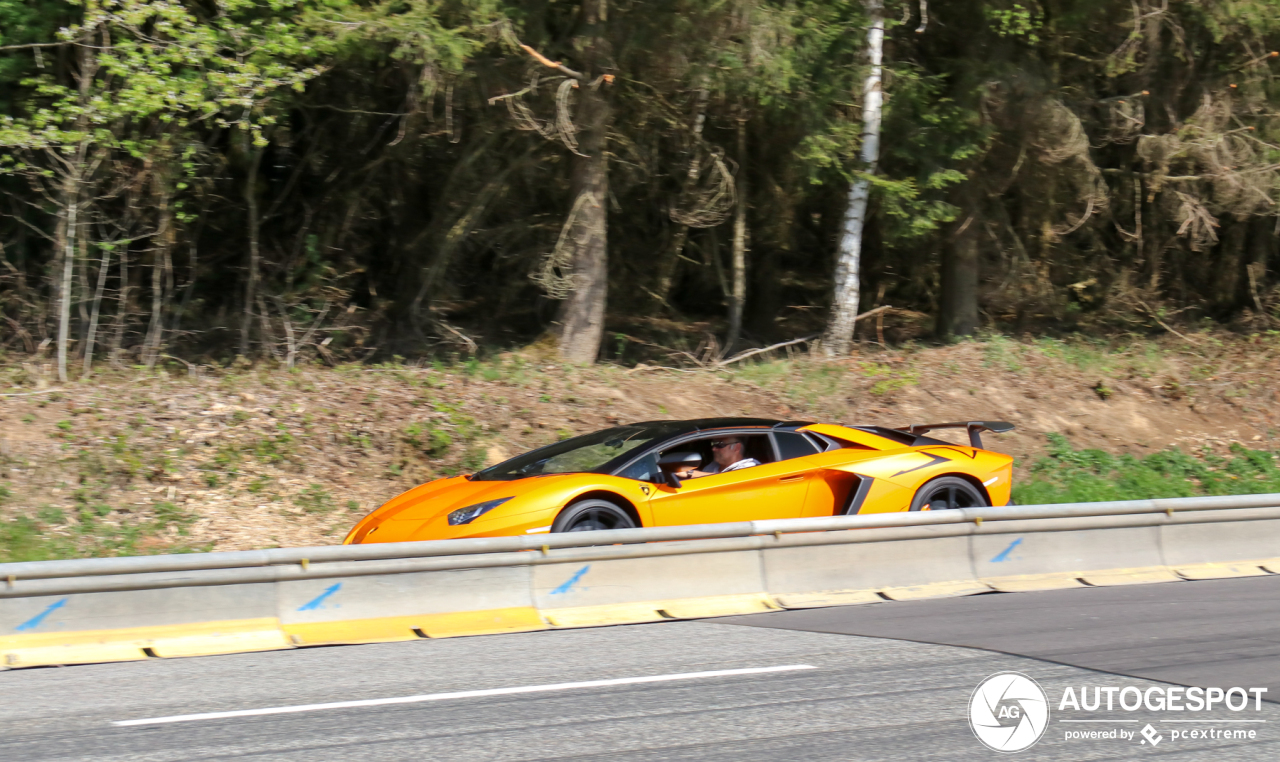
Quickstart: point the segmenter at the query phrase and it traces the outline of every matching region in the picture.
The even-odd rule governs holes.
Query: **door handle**
[[[805,475],[801,474],[802,475],[797,475],[780,477],[778,481],[782,483],[799,481],[805,478]]]

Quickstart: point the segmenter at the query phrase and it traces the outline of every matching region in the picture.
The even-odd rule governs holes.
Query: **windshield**
[[[501,481],[541,475],[580,472],[606,473],[614,466],[613,461],[647,444],[669,436],[675,429],[669,424],[638,424],[617,427],[565,440],[510,459],[475,474],[471,479],[482,481]]]

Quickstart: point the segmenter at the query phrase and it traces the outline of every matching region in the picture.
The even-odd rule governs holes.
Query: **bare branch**
[[[717,363],[714,367],[722,367],[761,353],[814,340],[821,334],[815,334],[809,336],[778,343],[770,346],[744,351]],[[855,322],[872,316],[876,316],[894,309],[891,305],[884,305],[860,314],[855,317]]]
[[[555,69],[577,80],[585,82],[587,79],[585,75],[570,68],[557,61],[552,61],[542,54],[527,44],[520,43],[520,48],[544,66]]]
[[[0,46],[0,52],[14,50],[34,49],[54,47],[58,47],[74,43],[67,41],[60,41],[51,43],[32,43]]]

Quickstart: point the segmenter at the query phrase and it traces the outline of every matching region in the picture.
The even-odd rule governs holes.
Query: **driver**
[[[684,474],[680,474],[681,478],[694,478],[761,465],[757,459],[745,457],[745,446],[741,437],[733,436],[726,436],[710,442],[713,454],[713,462],[702,470],[691,470]]]

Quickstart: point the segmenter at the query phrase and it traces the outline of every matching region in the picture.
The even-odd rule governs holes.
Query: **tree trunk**
[[[683,251],[688,239],[689,225],[679,223],[670,244],[663,253],[657,267],[658,276],[652,296],[659,305],[666,305],[678,272]],[[682,188],[681,199],[688,197],[697,182],[701,167],[701,152],[698,143],[705,123],[707,102],[709,94],[707,88],[700,88],[697,94],[695,116],[693,127],[692,155]]]
[[[944,338],[970,336],[976,332],[979,324],[979,315],[977,293],[979,277],[979,263],[977,233],[981,224],[974,214],[963,220],[960,227],[944,245],[941,272],[941,298],[938,334]]]
[[[245,290],[239,350],[241,356],[248,357],[254,305],[259,301],[257,292],[260,278],[259,213],[257,194],[257,174],[263,151],[260,147],[250,145],[249,169],[244,188],[244,194],[248,209],[248,229],[249,259]]]
[[[87,235],[77,235],[76,284],[74,288],[81,296],[76,301],[78,312],[78,321],[80,349],[84,347],[90,320],[89,307],[89,300],[86,295],[92,291],[89,285],[88,266],[88,254]]]
[[[200,238],[205,228],[205,215],[210,213],[205,209],[201,209],[195,231],[187,230],[187,282],[182,285],[182,303],[174,307],[173,314],[173,321],[169,325],[169,336],[174,336],[182,326],[182,319],[191,305],[191,294],[196,291],[196,280],[200,272]],[[177,289],[174,289],[174,295],[178,295]]]
[[[1249,293],[1248,298],[1262,315],[1268,314],[1262,299],[1267,284],[1268,264],[1276,239],[1275,227],[1277,223],[1275,217],[1255,215],[1251,219],[1249,225],[1249,243],[1248,264],[1246,270]]]
[[[82,367],[82,377],[88,377],[91,373],[96,339],[96,335],[101,313],[101,303],[109,271],[110,257],[110,250],[103,248],[100,262],[96,286],[94,291],[86,335]]]
[[[421,283],[410,307],[410,315],[415,326],[421,329],[424,315],[429,316],[431,303],[438,292],[457,251],[492,208],[495,201],[501,198],[508,188],[507,179],[511,172],[522,168],[534,151],[531,147],[518,157],[508,162],[504,168],[485,183],[473,196],[461,213],[456,214],[443,202],[431,214],[440,221],[435,222],[406,247],[406,251],[414,251],[422,237],[429,236],[434,239],[434,250],[425,266],[421,268]],[[446,193],[452,192],[451,199],[460,193],[452,176],[445,188]],[[484,141],[476,156],[492,142]]]
[[[598,63],[604,54],[603,28],[607,12],[607,0],[583,0],[582,11],[585,72],[589,81],[580,85],[576,125],[581,136],[578,153],[574,155],[572,183],[575,213],[569,232],[573,284],[572,291],[562,304],[559,313],[559,352],[564,359],[576,363],[593,363],[598,355],[603,336],[607,289],[607,206],[609,195],[606,144],[611,118],[610,106],[603,91],[607,85],[601,78]]]
[[[883,0],[865,0],[871,25],[867,37],[867,48],[870,70],[864,82],[863,137],[861,156],[864,175],[858,177],[850,189],[848,206],[844,217],[837,255],[831,313],[821,345],[826,356],[844,356],[850,352],[859,305],[861,247],[870,192],[870,181],[867,176],[876,173],[883,98],[881,83],[881,70],[884,29]]]
[[[732,288],[729,305],[729,324],[724,347],[726,355],[731,352],[739,340],[745,303],[747,235],[746,226],[747,197],[746,168],[747,164],[745,119],[739,117],[737,128],[738,175],[735,180],[736,194],[736,203],[732,249]]]
[[[87,178],[86,163],[91,142],[84,134],[88,127],[87,119],[83,113],[76,120],[76,130],[82,134],[74,154],[59,161],[66,167],[62,179],[63,231],[62,242],[62,264],[57,345],[57,369],[59,381],[65,383],[67,379],[67,355],[70,326],[70,311],[73,295],[72,286],[79,221],[78,216],[84,182]],[[77,47],[78,67],[75,75],[78,89],[78,104],[87,109],[93,80],[97,70],[97,57],[87,46],[82,45]]]
[[[1242,304],[1242,297],[1248,292],[1247,269],[1249,262],[1245,249],[1248,218],[1223,215],[1219,243],[1207,252],[1209,260],[1213,263],[1205,278],[1210,304],[1224,315]]]
[[[170,273],[172,265],[173,225],[173,215],[170,206],[170,195],[167,186],[161,188],[158,212],[158,227],[155,238],[156,245],[152,265],[152,299],[150,324],[144,346],[144,363],[148,369],[153,368],[163,350],[164,316],[164,307],[166,298],[172,290]],[[164,178],[160,177],[157,182],[164,184]]]
[[[71,309],[73,272],[75,261],[76,235],[78,230],[79,188],[78,178],[73,174],[65,178],[63,186],[63,201],[64,207],[61,242],[62,264],[59,288],[59,307],[57,345],[57,370],[59,382],[67,383],[67,356]]]
[[[127,326],[129,312],[130,284],[130,276],[128,266],[128,246],[126,243],[122,248],[120,254],[119,279],[120,284],[117,292],[118,304],[115,329],[113,337],[110,358],[113,364],[119,364],[119,357],[122,351],[124,334]]]

